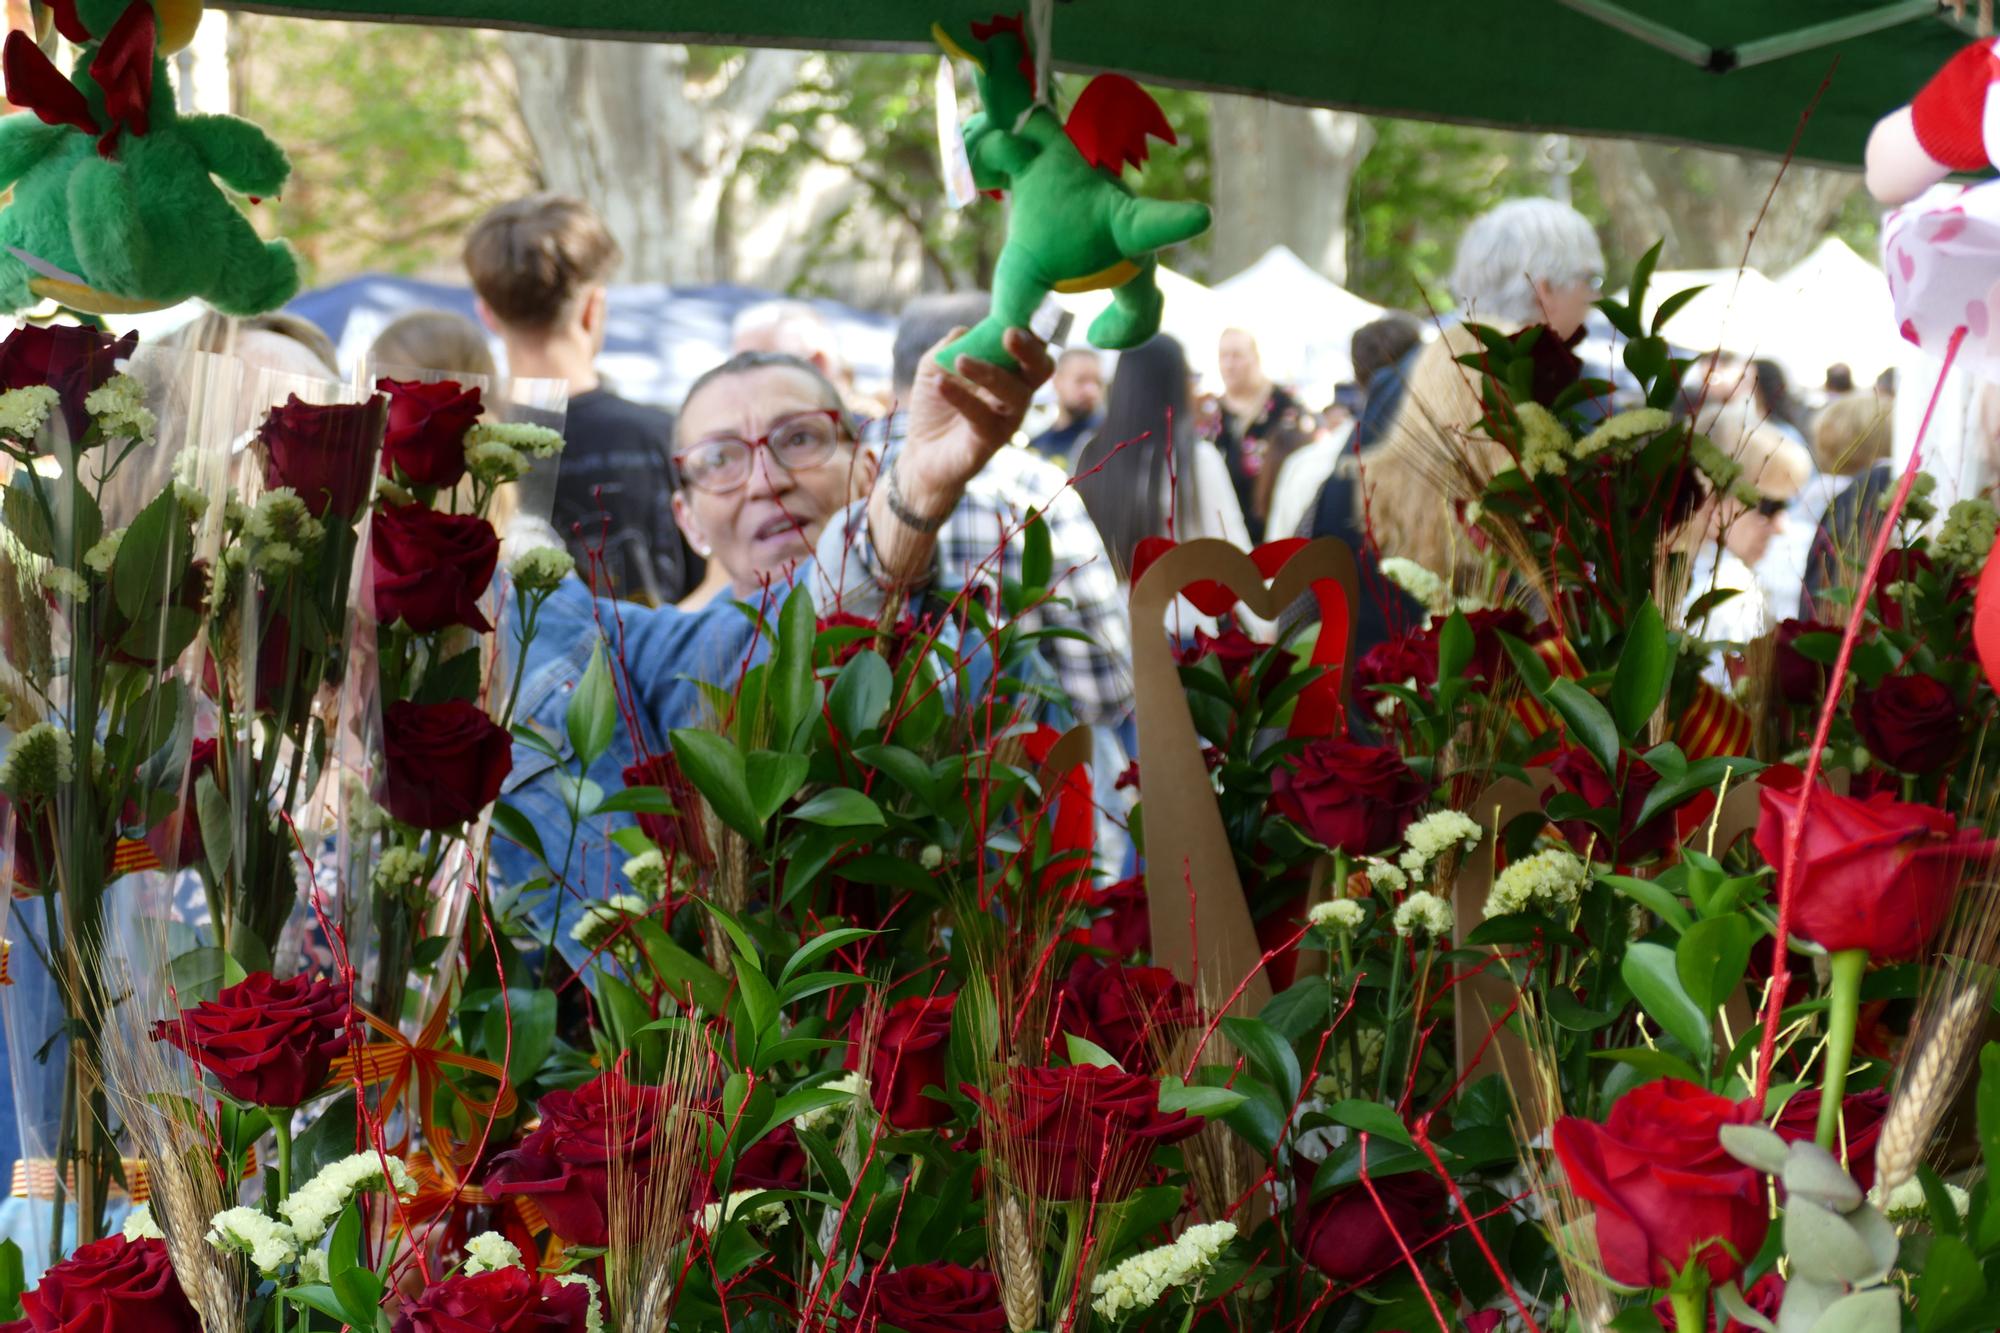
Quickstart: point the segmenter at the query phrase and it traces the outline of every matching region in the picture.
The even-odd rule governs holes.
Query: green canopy
[[[1857,167],[1868,130],[1880,115],[1909,98],[1970,35],[1932,0],[1215,0],[1063,0],[1054,14],[1055,60],[1066,68],[1119,70],[1154,81],[1390,115],[1542,130],[1679,141],[1772,155],[1786,154],[1796,134],[1799,160]],[[568,35],[834,49],[923,50],[932,19],[961,20],[1022,8],[1022,0],[422,0],[221,0],[224,5],[270,13],[533,29]]]

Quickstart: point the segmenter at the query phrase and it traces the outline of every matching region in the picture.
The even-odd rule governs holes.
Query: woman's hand
[[[907,434],[896,461],[901,498],[913,512],[928,517],[942,517],[954,508],[966,485],[1019,430],[1036,390],[1052,376],[1053,362],[1044,343],[1026,330],[1009,329],[1003,343],[1021,367],[1015,372],[961,356],[955,375],[942,369],[935,353],[966,330],[958,329],[922,357],[909,400]]]

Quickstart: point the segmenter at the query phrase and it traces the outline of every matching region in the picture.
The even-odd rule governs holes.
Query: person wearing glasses
[[[1707,428],[1716,444],[1742,466],[1741,481],[1756,490],[1758,498],[1752,503],[1725,493],[1710,493],[1685,527],[1695,545],[1684,607],[1689,632],[1712,643],[1749,644],[1770,630],[1777,621],[1757,574],[1757,567],[1768,558],[1774,538],[1783,532],[1787,510],[1811,474],[1811,461],[1804,449],[1768,424],[1745,422],[1740,414],[1722,413]],[[1712,685],[1729,690],[1730,674],[1723,649],[1712,649],[1702,674]],[[1725,591],[1734,594],[1694,616],[1695,606],[1710,594]]]

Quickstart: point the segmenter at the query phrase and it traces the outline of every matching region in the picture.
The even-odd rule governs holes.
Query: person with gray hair
[[[1463,318],[1514,331],[1538,323],[1549,325],[1566,339],[1582,326],[1597,295],[1605,266],[1601,246],[1589,222],[1573,208],[1552,199],[1526,198],[1506,201],[1477,218],[1463,233],[1449,283]]]
[[[845,402],[853,393],[852,371],[840,351],[837,335],[818,309],[806,302],[790,299],[762,301],[742,309],[731,322],[731,355],[749,352],[788,355],[809,363],[839,390]]]

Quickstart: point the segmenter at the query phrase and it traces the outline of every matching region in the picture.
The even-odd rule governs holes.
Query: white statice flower
[[[149,440],[153,437],[157,424],[155,414],[146,406],[144,387],[130,375],[118,374],[111,377],[85,397],[85,410],[95,419],[103,437]]]
[[[711,1203],[705,1206],[696,1217],[704,1233],[714,1235],[725,1222],[742,1214],[749,1200],[768,1191],[759,1189],[732,1191],[725,1203]],[[747,1220],[754,1229],[772,1230],[784,1225],[789,1217],[783,1200],[776,1200],[758,1206],[748,1214]]]
[[[42,721],[18,733],[9,744],[4,759],[0,759],[0,788],[18,800],[51,799],[75,777],[74,747],[71,736],[51,722]]]
[[[587,948],[597,949],[613,936],[630,918],[645,915],[649,909],[648,903],[637,895],[617,894],[604,900],[591,902],[569,932],[571,938]]]
[[[1889,1221],[1898,1223],[1920,1220],[1928,1216],[1928,1203],[1920,1181],[1913,1177],[1886,1192],[1879,1183],[1869,1192],[1868,1199]],[[1946,1182],[1944,1188],[1951,1203],[1962,1219],[1969,1207],[1970,1195],[1964,1188]]]
[[[414,887],[422,880],[427,863],[424,854],[417,849],[401,846],[392,846],[384,849],[376,864],[373,880],[377,890],[393,893]],[[351,823],[356,819],[371,820],[380,810],[371,803],[366,808],[350,807]]]
[[[1169,1290],[1200,1282],[1212,1269],[1217,1258],[1238,1233],[1235,1223],[1225,1221],[1192,1225],[1170,1244],[1135,1255],[1096,1277],[1092,1285],[1093,1307],[1102,1318],[1115,1321],[1132,1312],[1154,1309]]]
[[[1390,557],[1380,561],[1379,568],[1381,575],[1434,614],[1448,614],[1453,605],[1453,599],[1449,583],[1444,578],[1416,561],[1400,557]]]
[[[796,1119],[796,1126],[801,1129],[814,1130],[830,1122],[850,1108],[840,1103],[834,1103],[829,1105],[817,1106],[799,1115]],[[845,1093],[852,1099],[863,1087],[858,1071],[849,1071],[836,1078],[818,1086],[823,1091]]]
[[[226,1252],[233,1251],[246,1254],[263,1276],[275,1276],[279,1270],[299,1257],[300,1248],[299,1239],[293,1228],[268,1216],[256,1208],[239,1206],[225,1210],[213,1216],[206,1240],[211,1246]]]
[[[258,545],[251,557],[251,565],[258,572],[267,576],[281,577],[300,568],[303,563],[303,553],[289,542],[265,542]]]
[[[399,507],[415,503],[415,497],[411,491],[387,476],[377,475],[375,482],[376,495],[389,505]]]
[[[299,1254],[298,1271],[299,1281],[304,1284],[327,1283],[330,1279],[329,1259],[326,1251],[315,1248],[307,1248]]]
[[[383,1162],[388,1162],[388,1181],[400,1196],[414,1191],[414,1182],[401,1158],[366,1152],[352,1155],[327,1165],[312,1180],[292,1191],[279,1206],[301,1243],[309,1245],[325,1233],[356,1191],[381,1187],[384,1182]]]
[[[942,865],[944,858],[943,848],[937,844],[933,843],[925,846],[919,854],[919,864],[925,871],[935,871]]]
[[[1611,416],[1577,442],[1573,455],[1579,459],[1586,459],[1601,451],[1638,439],[1653,435],[1667,428],[1672,422],[1671,414],[1662,409],[1648,407],[1628,410]]]
[[[165,1240],[164,1234],[153,1215],[149,1203],[142,1203],[136,1205],[128,1214],[123,1225],[123,1234],[128,1243],[145,1239]]]
[[[0,432],[21,441],[29,441],[41,431],[60,399],[60,393],[47,385],[35,385],[0,393]]]
[[[122,527],[107,532],[83,554],[83,563],[100,575],[109,575],[126,530]]]
[[[50,565],[43,568],[40,575],[40,583],[44,588],[60,597],[65,597],[76,603],[86,602],[90,594],[90,587],[87,581],[75,571],[60,565]]]
[[[276,487],[264,493],[244,518],[244,533],[259,542],[285,543],[301,547],[317,545],[324,533],[324,525],[312,515],[310,509],[291,487]]]
[[[1399,936],[1407,938],[1415,934],[1422,934],[1433,938],[1449,940],[1455,920],[1450,906],[1442,897],[1427,891],[1416,891],[1398,905],[1393,919],[1394,929]]]
[[[1575,443],[1566,427],[1546,408],[1533,401],[1516,405],[1515,411],[1522,432],[1519,444],[1519,467],[1524,476],[1532,479],[1541,475],[1564,475],[1574,451]]]
[[[518,1248],[498,1232],[488,1231],[474,1236],[466,1241],[464,1248],[467,1258],[463,1269],[467,1275],[508,1268],[523,1267],[522,1255]]]
[[[1402,868],[1386,860],[1369,859],[1363,868],[1371,887],[1378,892],[1391,894],[1399,893],[1408,887],[1410,882],[1408,875]]]
[[[658,900],[664,896],[668,888],[666,863],[663,853],[656,848],[650,848],[624,861],[622,869],[625,877],[639,894],[648,899]]]
[[[530,466],[528,459],[518,450],[505,444],[489,440],[468,448],[466,452],[467,467],[473,476],[488,483],[502,483],[516,480],[526,474]]]
[[[586,1314],[586,1324],[585,1333],[604,1333],[605,1327],[602,1293],[598,1283],[589,1275],[581,1273],[571,1273],[558,1276],[555,1281],[562,1286],[583,1285],[590,1292],[590,1301]]]
[[[1408,869],[1408,854],[1414,854],[1420,865],[1427,864],[1455,847],[1461,851],[1469,851],[1478,845],[1483,833],[1481,826],[1471,818],[1456,810],[1440,810],[1413,822],[1404,832],[1404,845],[1407,850],[1403,862]]]
[[[1350,933],[1358,928],[1365,920],[1366,912],[1362,904],[1354,900],[1345,898],[1314,904],[1309,910],[1307,916],[1311,925],[1329,933]]]
[[[545,592],[554,590],[575,568],[574,558],[563,548],[551,546],[541,546],[524,551],[512,561],[509,567],[510,577],[517,588],[529,592]]]
[[[1553,910],[1573,906],[1579,899],[1588,880],[1587,868],[1578,857],[1563,848],[1548,848],[1516,861],[1505,868],[1495,880],[1484,914],[1489,918],[1534,909]]]
[[[559,433],[546,427],[527,423],[482,422],[475,425],[466,436],[467,456],[483,445],[495,444],[512,449],[530,458],[543,459],[555,456],[564,449],[564,439]]]
[[[2000,529],[2000,509],[1983,497],[1974,497],[1955,502],[1948,511],[1940,530],[1930,543],[1930,551],[1940,562],[1968,569],[1975,568],[1984,562],[1995,540],[1996,529]]]

